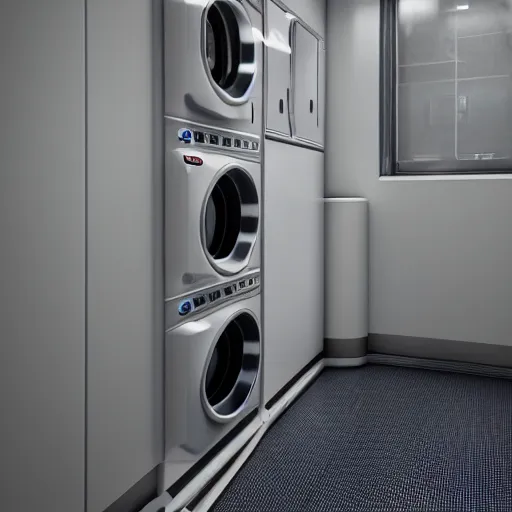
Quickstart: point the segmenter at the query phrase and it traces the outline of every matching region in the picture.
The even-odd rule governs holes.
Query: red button
[[[194,156],[184,155],[184,162],[190,165],[199,166],[203,165],[203,161],[201,158]]]

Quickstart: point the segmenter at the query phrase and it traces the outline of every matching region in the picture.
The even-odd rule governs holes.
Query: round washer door
[[[240,2],[233,0],[213,0],[206,9],[203,16],[203,39],[202,43],[203,55],[203,60],[209,80],[220,98],[228,104],[239,105],[248,101],[257,73],[255,41],[249,16]]]
[[[208,259],[213,268],[223,275],[233,275],[239,273],[247,266],[257,238],[259,222],[259,201],[256,186],[250,174],[245,170],[238,167],[227,167],[219,174],[208,192],[203,210],[201,231],[202,235],[203,248]]]
[[[229,320],[218,337],[207,361],[202,381],[202,399],[204,408],[209,417],[217,422],[223,423],[231,420],[240,414],[250,396],[258,376],[260,361],[261,347],[259,326],[254,316],[247,310],[242,310]]]

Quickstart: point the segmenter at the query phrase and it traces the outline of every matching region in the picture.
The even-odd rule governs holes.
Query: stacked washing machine
[[[198,462],[243,419],[258,408],[260,401],[259,375],[261,362],[260,293],[261,158],[260,151],[262,124],[262,15],[260,2],[245,0],[164,0],[165,152],[165,314],[166,328],[165,351],[165,444],[166,456],[162,486],[168,488],[195,470]]]

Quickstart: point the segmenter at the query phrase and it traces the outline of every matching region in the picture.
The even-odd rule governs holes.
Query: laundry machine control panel
[[[207,127],[198,126],[196,127],[188,126],[184,126],[178,130],[178,140],[184,144],[211,149],[215,149],[252,154],[260,152],[260,143],[258,137],[247,134],[243,134],[221,130],[213,130]]]
[[[188,296],[175,299],[166,303],[166,329],[174,327],[185,320],[198,316],[217,307],[222,304],[248,294],[258,293],[260,285],[260,275],[259,271],[246,274],[242,277],[225,282],[222,284],[207,288]]]

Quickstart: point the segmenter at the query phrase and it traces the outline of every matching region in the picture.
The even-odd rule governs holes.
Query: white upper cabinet
[[[292,123],[292,136],[302,140],[320,142],[319,83],[324,81],[319,79],[319,39],[298,22],[295,22],[292,27],[293,77],[293,97],[291,117]]]
[[[287,12],[283,4],[268,0],[265,39],[266,45],[267,115],[266,130],[267,134],[291,137],[303,143],[312,143],[323,146],[324,140],[325,94],[325,43],[318,34],[292,12]]]
[[[291,96],[291,56],[290,33],[290,17],[279,7],[270,0],[268,3],[266,39],[267,57],[267,130],[281,135],[290,136],[289,104]]]

